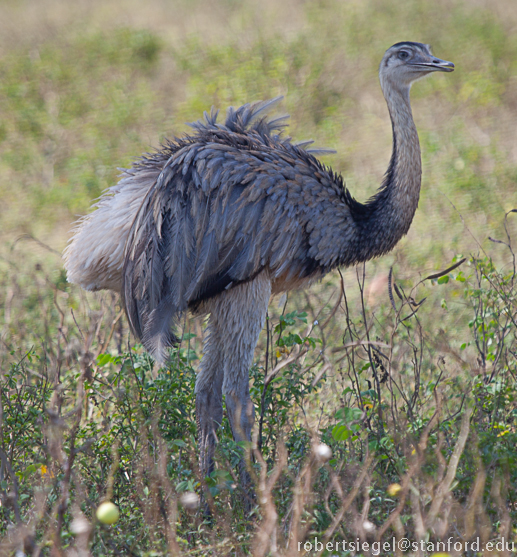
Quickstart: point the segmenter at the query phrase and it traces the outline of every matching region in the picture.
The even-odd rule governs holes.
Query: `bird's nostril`
[[[441,60],[435,59],[434,58],[433,63],[437,64],[441,62],[439,61]]]

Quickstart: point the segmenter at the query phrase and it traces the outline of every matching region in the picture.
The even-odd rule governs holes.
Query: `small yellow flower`
[[[276,357],[279,358],[283,355],[287,354],[288,352],[288,351],[287,347],[283,346],[282,347],[278,347],[276,350]]]
[[[49,471],[46,465],[41,465],[40,470],[41,476],[44,477],[51,478],[51,479],[55,477],[53,472]]]
[[[400,484],[396,483],[392,483],[394,484],[390,484],[387,489],[387,492],[390,496],[395,497],[400,493],[401,489],[402,489]]]

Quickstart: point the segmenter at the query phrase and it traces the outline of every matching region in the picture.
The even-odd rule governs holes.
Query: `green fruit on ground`
[[[96,512],[97,519],[102,523],[110,525],[115,523],[119,517],[119,510],[117,506],[111,502],[108,501],[101,504],[98,508]]]

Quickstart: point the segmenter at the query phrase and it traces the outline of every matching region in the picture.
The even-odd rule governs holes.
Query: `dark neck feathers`
[[[377,193],[364,205],[356,203],[351,208],[356,227],[355,258],[356,262],[368,260],[388,252],[393,248],[403,235],[407,234],[418,204],[421,181],[421,161],[419,141],[411,110],[409,99],[409,88],[400,89],[387,86],[381,82],[392,122],[393,136],[393,149],[390,163],[383,182]]]

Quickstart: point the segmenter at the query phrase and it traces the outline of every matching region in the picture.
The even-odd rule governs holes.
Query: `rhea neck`
[[[357,254],[360,262],[383,254],[391,250],[400,239],[408,231],[418,205],[422,172],[419,139],[412,115],[409,96],[410,84],[405,85],[395,84],[381,75],[381,86],[385,97],[392,123],[393,137],[393,149],[388,169],[381,187],[373,197],[357,211],[353,211],[357,227]]]

